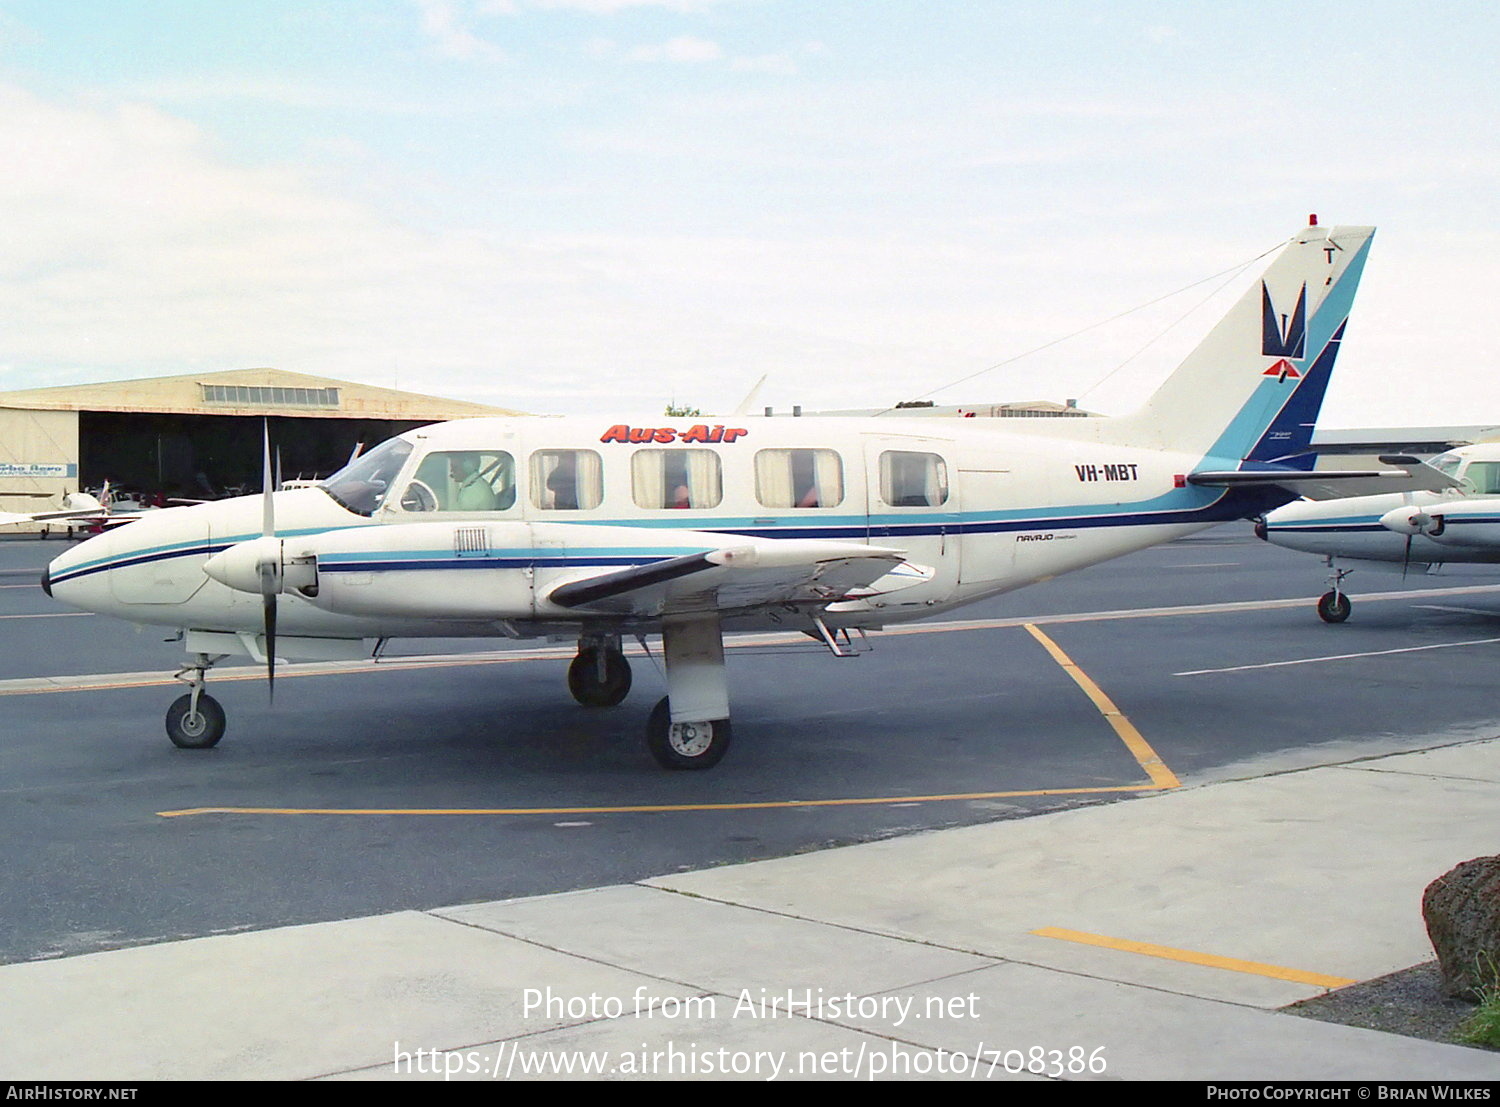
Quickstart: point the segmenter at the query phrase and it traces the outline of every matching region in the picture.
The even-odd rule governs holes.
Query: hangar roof
[[[257,368],[0,392],[0,408],[238,416],[282,415],[309,418],[360,418],[439,421],[465,417],[525,414],[513,410],[269,368]]]

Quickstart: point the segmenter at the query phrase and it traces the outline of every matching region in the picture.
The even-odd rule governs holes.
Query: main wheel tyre
[[[195,749],[211,748],[222,738],[226,725],[225,713],[219,703],[208,694],[199,694],[197,713],[192,712],[192,696],[190,692],[182,696],[171,705],[166,716],[166,732],[171,741],[180,748]]]
[[[730,719],[673,723],[670,717],[669,699],[664,696],[653,709],[647,725],[647,745],[654,758],[665,768],[675,770],[702,770],[712,768],[723,758],[730,744],[732,733]]]
[[[600,681],[599,673],[600,651],[594,648],[587,648],[580,651],[570,664],[567,677],[569,691],[579,704],[591,707],[612,707],[622,702],[629,693],[632,683],[632,676],[629,664],[623,655],[615,650],[603,650],[604,680]]]
[[[1346,620],[1351,613],[1352,605],[1347,595],[1339,592],[1329,591],[1320,598],[1317,604],[1317,613],[1322,620],[1328,623],[1340,623]]]

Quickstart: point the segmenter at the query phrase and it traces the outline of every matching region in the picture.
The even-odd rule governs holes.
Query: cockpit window
[[[1487,495],[1500,494],[1500,462],[1483,462],[1475,461],[1468,464],[1462,479],[1463,486],[1477,494]]]
[[[385,442],[355,460],[319,485],[340,504],[352,512],[367,516],[372,515],[383,503],[392,483],[414,448],[408,441],[397,438]]]
[[[516,496],[514,459],[509,452],[498,450],[469,450],[465,451],[436,451],[427,455],[420,463],[414,476],[405,483],[400,499],[402,509],[411,512],[449,511],[502,511],[514,506]]]

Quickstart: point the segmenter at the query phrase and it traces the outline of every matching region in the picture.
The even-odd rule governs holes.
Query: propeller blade
[[[1407,534],[1405,538],[1402,573],[1402,579],[1405,580],[1409,566],[1413,538],[1413,534]]]
[[[263,525],[262,532],[263,536],[274,535],[274,492],[268,419],[263,421]]]
[[[275,562],[262,561],[260,565],[260,582],[263,601],[263,619],[266,648],[269,699],[274,702],[275,644],[278,594],[281,588],[279,551]],[[269,435],[269,419],[264,419],[263,427],[263,537],[275,537],[274,506],[274,491],[271,450]]]
[[[265,637],[265,649],[267,661],[268,693],[270,702],[274,703],[274,689],[277,611],[277,597],[273,594],[263,597],[263,613]]]

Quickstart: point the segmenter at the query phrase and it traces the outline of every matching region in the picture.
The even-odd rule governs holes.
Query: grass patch
[[[1479,988],[1480,1001],[1478,1009],[1459,1027],[1458,1039],[1465,1044],[1477,1045],[1500,1050],[1500,973],[1492,958],[1485,957],[1487,964],[1481,974],[1489,980]]]

